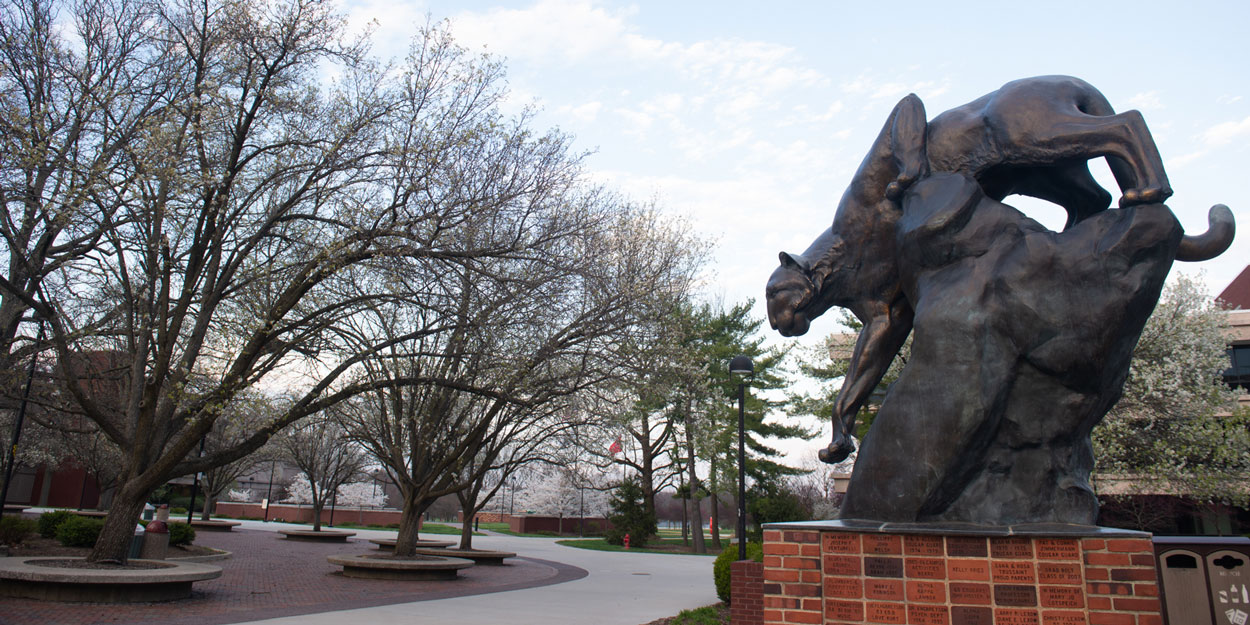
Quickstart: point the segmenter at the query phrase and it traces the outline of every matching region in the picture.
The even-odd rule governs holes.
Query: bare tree
[[[340,486],[361,478],[369,459],[366,451],[349,438],[347,430],[334,418],[323,415],[305,420],[291,427],[277,438],[277,446],[282,456],[299,470],[306,480],[308,488],[307,496],[313,508],[313,531],[320,531],[322,512],[326,504],[332,502]]]
[[[501,466],[497,455],[542,431],[552,432],[568,425],[564,417],[576,396],[593,392],[621,374],[619,340],[646,315],[659,312],[646,304],[689,289],[700,248],[687,234],[647,211],[596,191],[567,198],[556,222],[529,221],[524,237],[543,243],[532,247],[530,256],[479,260],[426,279],[431,288],[425,302],[442,301],[441,309],[429,306],[419,315],[408,309],[379,310],[359,329],[361,336],[421,336],[404,343],[396,342],[389,352],[365,363],[367,380],[384,388],[372,394],[369,409],[357,409],[352,431],[389,471],[405,497],[395,554],[408,555],[415,548],[418,518],[437,497],[471,487],[483,472]],[[404,386],[392,382],[423,374],[436,379],[433,383]],[[466,473],[466,458],[475,458],[485,455]]]
[[[408,337],[392,336],[368,342],[343,340],[345,323],[358,313],[385,304],[421,307],[428,284],[402,278],[415,269],[524,254],[537,243],[516,225],[546,220],[578,173],[561,135],[530,132],[526,115],[507,120],[498,110],[502,69],[497,62],[467,56],[441,27],[421,32],[404,66],[391,70],[367,59],[362,42],[343,42],[343,21],[326,1],[102,0],[65,7],[67,28],[52,24],[59,7],[43,0],[8,0],[3,6],[2,129],[0,220],[10,256],[0,287],[0,324],[10,328],[29,311],[47,323],[55,360],[87,364],[59,367],[59,396],[122,450],[118,485],[106,524],[88,559],[125,561],[132,530],[148,494],[169,479],[239,460],[261,447],[275,432],[361,392],[437,380],[417,370],[400,379],[357,379],[359,364]],[[243,440],[199,458],[193,451],[247,389],[277,380],[292,389],[293,401]],[[116,408],[97,400],[91,356],[102,353],[126,361]],[[11,357],[32,343],[15,339],[0,344],[0,357]]]

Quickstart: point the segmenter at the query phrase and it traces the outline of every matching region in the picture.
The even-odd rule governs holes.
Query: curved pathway
[[[438,582],[403,582],[349,579],[326,561],[326,556],[374,551],[370,538],[394,538],[394,531],[362,530],[346,545],[283,540],[275,531],[299,526],[277,523],[246,522],[232,532],[199,532],[196,543],[234,552],[234,558],[216,563],[224,568],[221,579],[196,583],[192,599],[169,603],[116,606],[53,603],[30,600],[1,600],[0,625],[131,623],[217,625],[251,623],[270,625],[312,625],[360,622],[386,624],[455,623],[460,624],[591,623],[637,625],[691,608],[716,602],[709,557],[587,551],[556,545],[554,539],[495,535],[474,537],[474,547],[514,551],[520,556],[502,567],[474,567],[463,572],[458,580]]]

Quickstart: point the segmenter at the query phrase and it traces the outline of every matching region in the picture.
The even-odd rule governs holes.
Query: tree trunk
[[[123,485],[115,493],[103,527],[95,545],[86,559],[90,562],[114,562],[127,563],[131,543],[147,497],[148,490],[131,485]]]
[[[466,550],[472,549],[473,521],[476,517],[477,510],[475,509],[470,512],[466,512],[462,524],[459,548]]]
[[[324,501],[319,502],[314,500],[313,505],[313,531],[321,531],[321,517],[324,506]]]
[[[719,507],[718,486],[716,476],[716,464],[714,459],[711,463],[711,468],[709,472],[710,488],[709,496],[711,507],[711,533],[713,548],[719,552],[722,548],[719,530]]]
[[[205,497],[200,519],[204,521],[207,521],[211,519],[211,514],[215,506],[216,500],[216,496],[205,492]]]
[[[416,501],[405,501],[404,506],[401,512],[400,525],[397,537],[397,541],[394,552],[396,556],[411,556],[415,555],[416,544],[419,539],[420,519],[425,507],[419,507]]]
[[[695,451],[692,428],[686,427],[686,447],[688,458],[688,481],[689,487],[688,491],[691,513],[691,528],[694,553],[703,554],[707,552],[702,529],[701,510],[701,500],[698,494],[698,482],[695,461]]]

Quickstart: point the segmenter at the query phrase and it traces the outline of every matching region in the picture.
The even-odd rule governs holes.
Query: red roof
[[[1231,309],[1237,309],[1250,310],[1250,264],[1217,296],[1217,299],[1223,302],[1225,307]]]

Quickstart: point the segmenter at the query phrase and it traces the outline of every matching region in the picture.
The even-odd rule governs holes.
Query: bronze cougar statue
[[[864,324],[834,409],[834,440],[819,454],[826,463],[844,460],[854,448],[849,436],[856,413],[878,383],[912,329],[913,310],[900,285],[896,256],[896,225],[902,213],[899,201],[909,186],[930,173],[947,172],[971,176],[990,199],[998,201],[1011,194],[1033,196],[1060,205],[1068,212],[1068,227],[1109,208],[1111,195],[1094,181],[1086,161],[1105,156],[1121,190],[1120,207],[1161,203],[1172,194],[1158,151],[1140,113],[1133,111],[1117,114],[1102,94],[1081,79],[1063,76],[1045,76],[1012,81],[996,91],[927,121],[922,101],[912,93],[898,103],[841,198],[833,222],[802,255],[780,253],[781,266],[770,276],[765,293],[770,324],[784,336],[804,335],[812,320],[834,306],[848,307]],[[1201,236],[1185,236],[1175,254],[1178,261],[1210,260],[1230,246],[1234,233],[1233,214],[1224,206],[1213,207],[1209,213],[1210,229]]]

